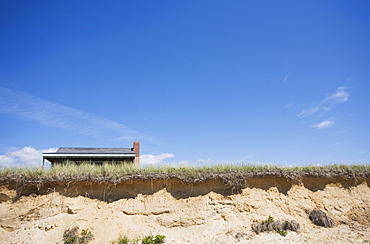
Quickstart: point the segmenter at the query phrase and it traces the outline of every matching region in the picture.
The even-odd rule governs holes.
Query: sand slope
[[[134,238],[150,234],[161,234],[166,236],[166,243],[368,243],[370,239],[370,179],[311,178],[289,181],[284,178],[270,177],[255,177],[248,180],[247,186],[239,191],[228,190],[221,180],[214,180],[193,184],[185,184],[178,180],[163,180],[123,182],[117,185],[84,182],[74,183],[59,183],[29,186],[1,183],[0,188],[0,243],[62,243],[62,237],[65,230],[74,226],[91,230],[95,238],[91,243],[109,243],[124,234]],[[300,225],[299,232],[291,232],[285,237],[273,232],[256,235],[250,227],[254,222],[264,220],[271,216],[277,219],[296,220]],[[318,209],[325,211],[335,222],[335,228],[326,228],[313,225],[308,217],[308,211]]]

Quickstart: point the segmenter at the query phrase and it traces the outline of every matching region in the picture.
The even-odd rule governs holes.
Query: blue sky
[[[264,163],[295,165],[345,163],[368,164],[370,160],[370,1],[60,1],[27,1],[3,0],[0,7],[0,165],[36,165],[40,160],[40,152],[64,146],[89,147],[130,147],[135,139],[141,141],[141,151],[145,163],[206,164],[227,162]]]

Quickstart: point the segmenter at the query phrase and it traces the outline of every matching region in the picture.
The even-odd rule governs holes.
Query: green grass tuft
[[[157,234],[156,236],[152,235],[149,235],[141,239],[141,244],[160,244],[164,243],[164,239],[167,238],[163,235],[161,235]],[[130,239],[126,236],[121,236],[121,237],[110,243],[115,244],[135,244],[139,243],[140,239]]]
[[[141,244],[160,244],[164,243],[165,236],[161,235],[155,235],[157,236],[150,235],[145,237],[142,240]]]

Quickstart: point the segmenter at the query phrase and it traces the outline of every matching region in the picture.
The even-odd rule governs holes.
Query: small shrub
[[[118,244],[129,244],[130,242],[130,240],[126,237],[124,237],[120,239],[117,243]]]
[[[63,234],[63,238],[64,244],[85,244],[94,239],[93,235],[88,229],[84,229],[82,230],[80,235],[78,235],[78,230],[79,228],[77,226],[70,229],[65,230]]]
[[[112,244],[129,244],[133,243],[132,240],[131,240],[126,236],[122,236],[124,237],[119,237],[117,240],[112,242]]]
[[[285,230],[298,231],[298,230],[300,227],[299,223],[293,220],[289,221],[285,221],[284,224],[283,229]]]
[[[167,238],[163,235],[156,235],[155,238],[156,242],[154,243],[159,244],[160,244],[164,243],[164,239]]]
[[[63,234],[63,238],[64,244],[74,244],[79,242],[77,242],[78,236],[77,232],[78,228],[77,226],[75,227],[74,227],[70,229],[65,230]]]
[[[287,236],[287,230],[296,231],[300,228],[299,223],[293,220],[283,220],[285,221],[277,220],[275,221],[273,217],[269,216],[267,220],[261,221],[260,223],[254,224],[252,226],[252,230],[257,234],[262,233],[260,232],[275,231],[283,236]]]
[[[312,222],[316,225],[325,227],[330,228],[334,226],[334,223],[332,219],[324,212],[320,210],[314,210],[310,212],[309,217]]]
[[[110,243],[113,244],[135,244],[139,243],[144,244],[160,244],[164,243],[165,236],[161,235],[155,235],[157,236],[150,235],[145,237],[140,241],[140,239],[130,239],[126,236],[119,237],[118,239]]]
[[[81,244],[85,244],[94,239],[93,234],[87,229],[83,229],[81,232],[80,241],[79,243]]]
[[[148,236],[143,238],[141,243],[144,244],[160,244],[164,243],[165,236],[161,235],[155,235],[157,236],[150,235]]]

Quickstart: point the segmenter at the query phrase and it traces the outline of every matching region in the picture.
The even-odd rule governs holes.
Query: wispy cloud
[[[303,109],[301,113],[297,116],[302,117],[304,117],[320,112],[324,113],[330,110],[338,104],[348,101],[350,95],[347,90],[349,89],[345,87],[338,87],[335,93],[329,95],[323,100],[314,106],[307,109]]]
[[[172,166],[182,166],[186,165],[191,166],[195,166],[210,165],[215,163],[214,159],[209,158],[205,159],[189,160],[185,160],[179,161],[173,160],[175,157],[175,155],[171,153],[164,153],[159,155],[145,154],[140,156],[140,164],[143,165],[159,165],[164,164]]]
[[[38,167],[42,165],[42,153],[47,152],[54,152],[58,149],[54,148],[38,150],[32,147],[28,146],[18,150],[6,152],[4,155],[0,155],[0,166],[7,167],[27,166],[32,167]]]
[[[294,105],[291,103],[287,104],[286,103],[285,108],[293,107],[292,106]]]
[[[106,137],[118,140],[125,140],[130,141],[137,139],[151,140],[150,136],[144,134],[127,127],[123,124],[107,119],[103,118],[66,106],[48,101],[32,95],[19,91],[11,90],[6,88],[0,87],[0,112],[3,113],[15,114],[21,118],[32,120],[49,127],[61,128],[71,130],[79,134],[83,134],[95,137]]]
[[[311,126],[311,127],[321,129],[326,129],[332,127],[334,125],[334,121],[332,120],[326,120],[322,122]]]
[[[286,82],[289,77],[289,74],[288,74],[284,77],[283,82]]]
[[[255,156],[259,154],[259,152],[255,152],[255,153],[250,154],[243,157],[238,160],[237,162],[243,162],[252,160]]]

